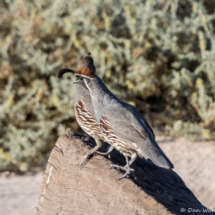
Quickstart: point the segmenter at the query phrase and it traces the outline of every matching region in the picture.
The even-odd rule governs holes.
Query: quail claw
[[[113,168],[124,170],[124,167],[123,167],[116,165],[111,164],[109,165],[111,170]]]
[[[124,178],[129,177],[129,173],[126,172],[124,175],[116,179],[118,181]]]
[[[81,169],[83,168],[87,161],[88,157],[88,155],[85,155],[83,158],[83,159],[80,163],[79,165]]]
[[[108,165],[110,170],[111,169],[113,168],[113,165],[111,164]]]
[[[116,179],[118,181],[124,178],[129,177],[129,176],[131,173],[131,171],[134,171],[134,169],[129,169],[129,167],[126,171],[126,173],[122,176]],[[133,174],[134,173],[132,173],[132,174]],[[136,180],[136,177],[135,178]]]

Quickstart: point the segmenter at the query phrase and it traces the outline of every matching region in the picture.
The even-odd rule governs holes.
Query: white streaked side
[[[127,143],[127,141],[123,140],[117,136],[111,128],[110,122],[106,119],[105,115],[103,114],[101,119],[100,122],[100,127],[103,135],[109,144],[110,144],[119,151],[125,155],[131,156],[135,151],[138,151],[138,149],[137,147],[136,149],[134,144],[134,148],[129,147]],[[105,127],[108,126],[108,128]]]
[[[87,106],[84,101],[82,96],[77,103],[75,107],[75,113],[77,121],[81,128],[88,134],[93,137],[98,137],[102,139],[102,134],[98,124],[96,120],[97,119],[94,119],[89,111],[88,112]]]

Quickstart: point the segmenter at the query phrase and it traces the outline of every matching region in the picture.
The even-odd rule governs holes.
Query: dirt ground
[[[179,174],[186,184],[192,191],[200,201],[204,205],[209,208],[215,210],[215,146],[215,142],[192,142],[183,138],[172,139],[171,137],[164,137],[160,136],[156,138],[161,147],[173,163],[175,167],[175,171]],[[0,215],[34,215],[34,207],[40,192],[40,187],[42,182],[43,172],[39,172],[37,173],[29,173],[23,176],[20,176],[12,174],[2,173],[0,175]]]
[[[2,173],[0,176],[0,215],[33,215],[34,213],[34,207],[36,203],[38,197],[40,193],[40,187],[42,183],[43,172],[39,172],[37,173],[27,174],[23,176],[19,176],[11,174],[8,178],[7,173]]]

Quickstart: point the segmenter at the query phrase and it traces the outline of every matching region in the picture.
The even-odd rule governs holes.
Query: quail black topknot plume
[[[112,167],[118,168],[124,170],[126,173],[121,177],[118,180],[128,176],[133,170],[129,167],[134,161],[138,155],[141,157],[149,158],[158,166],[170,169],[175,167],[160,148],[155,140],[155,137],[152,129],[136,108],[129,104],[125,103],[121,101],[114,95],[110,92],[99,77],[95,73],[90,70],[77,70],[75,73],[76,77],[83,78],[79,81],[89,89],[91,100],[97,121],[99,125],[105,140],[119,151],[125,156],[127,164],[123,167],[112,165]],[[132,159],[128,160],[128,156]]]
[[[76,85],[75,99],[74,104],[75,114],[77,121],[80,126],[84,131],[95,139],[97,145],[90,151],[85,155],[81,163],[80,164],[81,167],[83,167],[90,156],[91,155],[95,152],[101,155],[104,155],[109,154],[112,149],[111,147],[107,153],[102,153],[97,151],[102,145],[103,144],[102,140],[104,140],[102,133],[98,124],[96,118],[91,101],[90,94],[89,90],[86,87],[85,82],[81,81],[81,77],[77,76],[75,81]],[[81,59],[81,63],[79,68],[75,71],[68,69],[61,69],[58,73],[58,77],[61,78],[64,74],[68,72],[73,73],[80,73],[84,74],[88,72],[89,71],[93,74],[95,74],[96,70],[94,64],[93,58],[92,58],[90,53],[89,53]]]

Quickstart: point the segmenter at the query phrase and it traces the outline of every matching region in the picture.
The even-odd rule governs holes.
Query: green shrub
[[[96,0],[88,1],[84,0],[54,1],[3,0],[0,4],[0,94],[0,168],[18,168],[23,171],[27,170],[33,164],[39,165],[45,160],[57,137],[67,129],[78,130],[74,115],[73,107],[74,91],[71,75],[59,81],[56,77],[57,70],[63,67],[76,68],[80,57],[90,51],[94,59],[98,74],[112,91],[122,99],[133,104],[151,121],[154,126],[165,126],[170,131],[175,134],[188,136],[192,138],[211,139],[215,138],[214,130],[215,124],[215,24],[215,2],[208,0],[203,1],[179,0],[165,0],[159,1],[151,0],[135,1],[121,0],[113,1],[109,0],[101,1]]]

